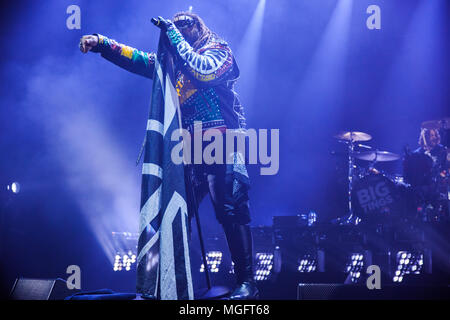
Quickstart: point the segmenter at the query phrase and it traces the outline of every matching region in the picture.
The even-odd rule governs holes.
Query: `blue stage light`
[[[122,271],[122,270],[126,271],[130,271],[135,264],[136,262],[136,255],[131,250],[125,253],[123,252],[117,252],[115,256],[113,267],[114,272],[115,271]]]
[[[301,258],[299,260],[298,266],[297,270],[302,273],[316,272],[318,268],[318,262],[316,257],[310,254],[306,254]]]
[[[222,252],[220,251],[208,251],[206,255],[207,264],[210,272],[215,273],[219,272],[219,266],[221,265],[222,261]],[[200,272],[204,272],[205,270],[204,264],[202,263],[200,267]]]
[[[256,263],[254,276],[254,280],[257,281],[261,281],[268,280],[271,274],[272,274],[274,261],[274,254],[272,253],[256,253]]]
[[[348,280],[349,280],[353,283],[354,283],[358,282],[361,277],[361,275],[364,271],[364,254],[362,253],[352,253],[350,256],[350,261],[347,262],[345,269],[345,271],[348,275]]]
[[[405,275],[408,274],[421,274],[424,262],[424,255],[423,253],[403,251],[398,251],[396,257],[397,266],[392,281],[398,283],[402,282]]]
[[[113,271],[130,271],[135,266],[137,257],[137,243],[138,235],[137,233],[123,232],[112,232],[113,243],[115,252],[113,266]]]

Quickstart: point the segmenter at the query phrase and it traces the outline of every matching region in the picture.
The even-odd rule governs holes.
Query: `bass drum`
[[[382,174],[370,174],[354,182],[352,190],[352,202],[353,212],[364,221],[369,222],[386,222],[390,219],[403,216],[405,202],[403,194],[398,186],[389,178]]]
[[[424,153],[415,152],[405,156],[403,163],[403,167],[405,182],[409,184],[413,187],[431,185],[433,182],[433,177],[432,173],[433,167],[433,159],[428,155]]]

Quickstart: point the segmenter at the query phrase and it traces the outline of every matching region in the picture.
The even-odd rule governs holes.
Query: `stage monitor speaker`
[[[379,289],[369,290],[365,285],[335,284],[306,284],[300,283],[298,286],[297,296],[298,300],[446,300],[450,299],[450,286],[423,286],[401,285],[389,285],[383,286]]]
[[[39,279],[21,278],[17,278],[14,284],[9,297],[12,300],[64,300],[65,297],[75,294],[78,290],[70,290],[67,288],[66,281],[62,279]]]

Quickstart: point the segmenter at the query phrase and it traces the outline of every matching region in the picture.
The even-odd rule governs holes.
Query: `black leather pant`
[[[248,177],[233,171],[233,165],[220,165],[215,164],[211,165],[191,165],[186,167],[186,174],[191,186],[187,185],[188,201],[194,205],[194,210],[197,210],[199,204],[208,192],[213,205],[217,220],[222,224],[232,223],[243,224],[248,224],[250,220],[248,191],[249,187]]]
[[[194,210],[198,210],[198,205],[205,195],[209,193],[218,221],[223,227],[227,240],[233,262],[237,283],[248,282],[252,281],[253,277],[253,260],[252,239],[251,230],[249,225],[250,219],[248,195],[248,177],[233,172],[233,165],[199,165],[187,167],[187,173],[192,184],[188,193],[191,191],[191,198],[195,206]]]

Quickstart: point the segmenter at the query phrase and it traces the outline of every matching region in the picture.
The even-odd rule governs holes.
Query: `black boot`
[[[234,263],[234,270],[237,282],[237,287],[234,289],[229,298],[232,300],[251,300],[258,299],[259,293],[255,282],[253,278],[253,258],[252,237],[249,225],[231,224],[225,224],[224,228],[232,259]]]

